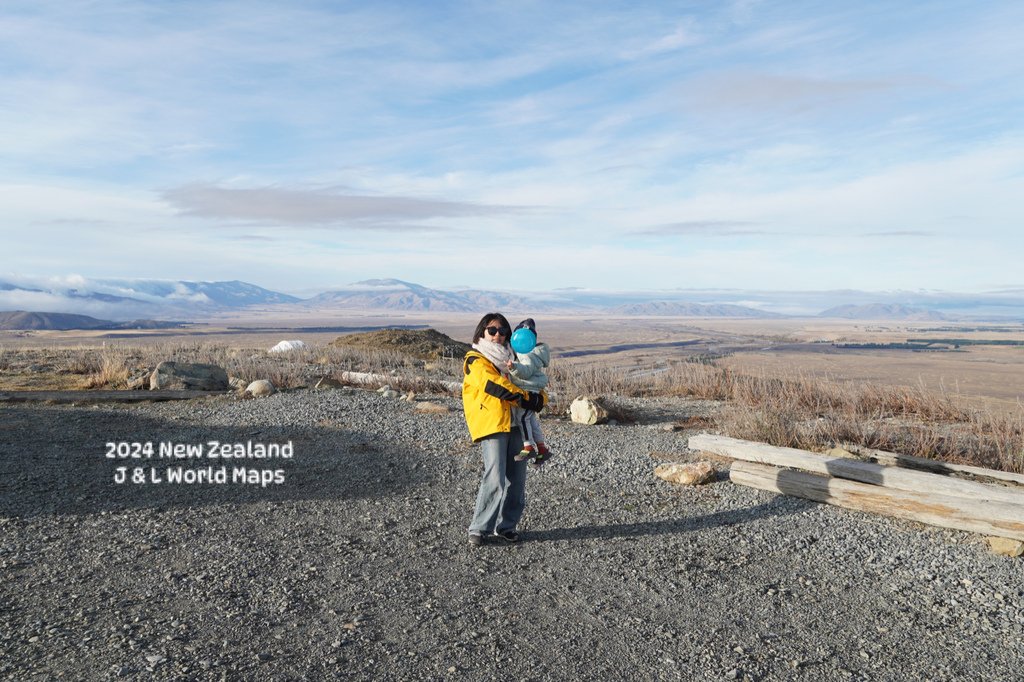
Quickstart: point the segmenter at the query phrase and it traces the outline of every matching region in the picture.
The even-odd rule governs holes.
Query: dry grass
[[[717,365],[712,358],[697,357],[648,368],[610,369],[602,366],[555,363],[548,371],[555,396],[548,411],[562,414],[577,395],[612,398],[605,403],[615,406],[614,397],[669,396],[692,397],[726,403],[719,418],[719,429],[731,436],[790,447],[821,449],[844,443],[1024,473],[1024,405],[1011,414],[997,414],[970,409],[958,394],[915,387],[890,386],[817,377],[782,378],[740,373]],[[0,371],[6,383],[14,384],[11,377],[37,375],[42,364],[55,376],[54,387],[80,376],[81,387],[123,388],[130,378],[151,370],[162,360],[219,364],[231,375],[245,380],[268,379],[280,390],[314,385],[323,376],[345,382],[345,372],[369,373],[378,379],[357,384],[371,389],[386,384],[399,391],[447,392],[442,383],[460,380],[460,359],[422,360],[395,351],[318,345],[291,352],[272,354],[263,349],[239,349],[211,343],[180,342],[141,347],[65,348],[26,351],[0,349]],[[622,413],[619,420],[630,420],[637,416]]]
[[[610,371],[596,367],[552,367],[552,385],[558,388],[559,398],[552,408],[562,412],[576,395],[683,396],[726,402],[718,427],[730,436],[781,446],[817,450],[847,443],[930,458],[1024,473],[1024,405],[1011,415],[972,410],[960,396],[943,391],[929,391],[922,387],[887,386],[814,377],[782,378],[741,374],[705,361],[675,363],[653,370]]]

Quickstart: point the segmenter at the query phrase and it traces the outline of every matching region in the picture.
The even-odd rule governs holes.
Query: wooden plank
[[[736,461],[731,465],[730,480],[737,484],[822,502],[850,509],[886,515],[936,526],[1019,540],[1024,540],[1024,515],[1018,505],[961,498],[930,493],[914,492],[880,487],[873,485],[743,461]]]
[[[966,465],[961,465],[869,448],[853,444],[844,443],[840,447],[856,455],[864,457],[879,464],[902,467],[943,474],[966,474],[973,477],[992,479],[1024,486],[1024,475],[985,468]]]
[[[890,488],[1020,505],[1020,514],[1024,519],[1024,490],[951,478],[940,475],[896,467],[891,467],[844,457],[827,457],[797,449],[780,447],[721,436],[703,434],[689,438],[690,448],[745,461],[799,469],[814,473]]]

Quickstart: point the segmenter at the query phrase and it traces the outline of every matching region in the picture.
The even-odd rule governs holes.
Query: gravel
[[[669,430],[667,425],[714,413],[714,403],[679,400],[623,401],[642,423],[587,427],[548,416],[542,422],[556,458],[528,480],[530,503],[518,545],[469,546],[466,533],[479,475],[477,449],[469,443],[457,398],[418,396],[451,408],[446,414],[420,414],[414,404],[371,391],[289,391],[253,401],[224,397],[169,403],[99,406],[13,405],[0,408],[0,679],[34,679],[479,679],[944,680],[1016,678],[1024,658],[1024,592],[1019,561],[991,555],[977,536],[878,517],[734,486],[725,479],[699,488],[677,488],[652,476],[661,461],[691,459],[685,439],[694,432]],[[106,442],[204,444],[293,444],[292,459],[107,459]],[[219,468],[282,469],[283,483],[114,484],[115,468]]]

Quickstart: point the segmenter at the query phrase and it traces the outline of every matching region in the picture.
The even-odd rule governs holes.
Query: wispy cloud
[[[703,221],[687,221],[664,224],[632,231],[635,236],[665,237],[680,236],[727,236],[768,234],[767,230],[757,229],[757,223],[742,221],[716,220],[707,220]]]
[[[689,106],[708,111],[727,110],[796,110],[814,107],[827,107],[838,106],[845,102],[907,87],[909,83],[892,80],[829,79],[767,73],[737,71],[733,72],[707,74],[696,79],[688,87],[687,101]]]
[[[642,46],[624,51],[621,56],[628,61],[674,51],[684,47],[697,44],[702,41],[695,29],[695,23],[692,19],[678,24],[672,32],[665,34]]]
[[[323,189],[288,189],[272,187],[238,189],[206,184],[193,184],[164,191],[162,197],[183,215],[262,224],[288,226],[308,226],[343,225],[394,232],[421,229],[438,229],[432,226],[392,221],[424,221],[437,218],[466,218],[516,212],[514,207],[485,205],[473,203],[397,196],[376,196],[353,194]]]
[[[891,231],[867,232],[859,236],[866,237],[891,238],[914,237],[932,237],[939,234],[933,231],[917,230],[895,230]]]

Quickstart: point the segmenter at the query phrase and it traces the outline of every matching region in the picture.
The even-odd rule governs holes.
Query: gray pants
[[[512,414],[513,423],[519,427],[522,434],[524,442],[534,446],[545,441],[541,428],[537,412],[523,409],[518,407],[512,407]]]
[[[523,445],[521,433],[514,427],[511,432],[489,436],[481,441],[483,471],[474,513],[468,532],[487,535],[495,532],[515,530],[526,507],[526,491],[527,461],[516,462],[514,458],[520,451]]]

